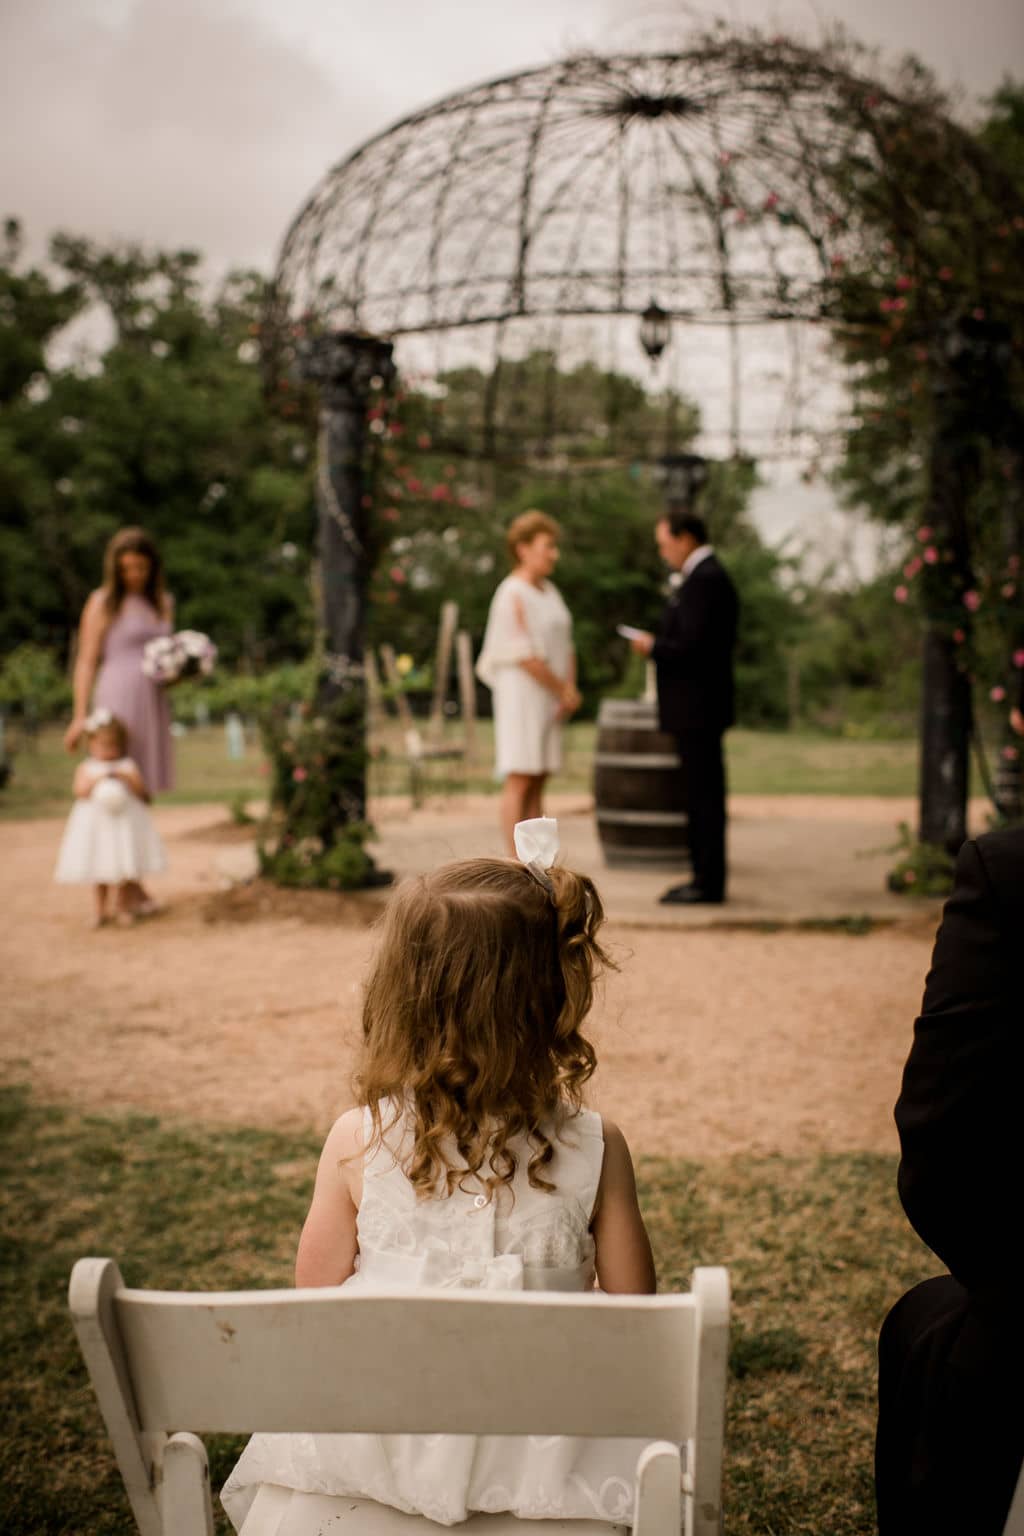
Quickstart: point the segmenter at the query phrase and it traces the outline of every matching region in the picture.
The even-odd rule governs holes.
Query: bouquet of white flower
[[[207,676],[213,671],[218,650],[206,634],[192,630],[182,630],[172,635],[151,640],[144,646],[142,668],[145,675],[164,685],[168,685],[190,676],[198,675]]]

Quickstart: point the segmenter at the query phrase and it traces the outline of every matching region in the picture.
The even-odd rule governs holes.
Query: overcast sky
[[[672,44],[693,23],[715,15],[815,37],[837,21],[894,60],[907,51],[917,54],[962,95],[965,112],[1009,72],[1024,77],[1024,2],[1017,0],[701,0],[686,5],[665,0],[202,0],[0,0],[0,144],[0,214],[22,218],[33,258],[43,255],[49,235],[59,228],[94,237],[200,250],[214,273],[239,264],[270,271],[289,221],[325,170],[390,122],[463,86],[552,61],[580,49],[627,50]],[[798,463],[766,467],[769,483],[755,496],[754,517],[766,537],[812,544],[822,562],[837,559],[868,574],[876,564],[877,531],[839,513],[825,484],[804,486]]]
[[[36,251],[54,229],[200,249],[216,267],[248,263],[269,270],[289,219],[326,168],[392,120],[459,87],[509,71],[547,63],[576,48],[632,48],[682,34],[688,16],[712,15],[798,28],[811,37],[837,19],[892,56],[914,50],[948,82],[975,96],[995,87],[1008,69],[1024,76],[1024,4],[1017,0],[724,0],[715,6],[669,4],[664,0],[59,0],[0,0],[0,49],[5,87],[0,92],[0,213],[21,216]]]

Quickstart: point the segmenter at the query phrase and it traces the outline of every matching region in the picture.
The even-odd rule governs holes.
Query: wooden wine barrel
[[[606,863],[611,867],[686,868],[689,862],[687,821],[682,769],[673,737],[659,732],[656,704],[645,700],[605,699],[600,706],[594,769],[594,790],[598,831]]]

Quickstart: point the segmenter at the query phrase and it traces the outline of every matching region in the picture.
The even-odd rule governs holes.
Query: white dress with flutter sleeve
[[[524,670],[521,663],[531,658],[542,659],[557,677],[567,680],[572,652],[572,617],[556,586],[548,581],[539,587],[512,574],[498,586],[491,603],[483,645],[477,664],[478,677],[492,690],[495,728],[496,777],[503,778],[510,773],[537,775],[555,772],[561,767],[561,725],[558,699]]]
[[[260,1434],[253,1436],[221,1492],[222,1503],[235,1526],[240,1528],[261,1484],[272,1484],[294,1491],[278,1531],[305,1535],[329,1529],[331,1497],[362,1497],[448,1525],[462,1522],[473,1512],[510,1512],[525,1519],[579,1519],[631,1524],[637,1460],[645,1442],[544,1436]],[[402,1121],[364,1161],[362,1198],[358,1214],[359,1268],[342,1289],[375,1293],[396,1289],[439,1289],[587,1291],[595,1284],[595,1243],[589,1230],[600,1180],[604,1147],[602,1117],[589,1110],[564,1120],[559,1135],[548,1129],[555,1152],[543,1175],[556,1185],[553,1193],[531,1188],[526,1173],[530,1150],[523,1138],[512,1143],[518,1166],[511,1186],[492,1199],[470,1175],[446,1198],[419,1199],[400,1165],[409,1145]],[[372,1128],[366,1115],[363,1138],[369,1143]],[[345,1382],[338,1381],[339,1400],[344,1400]]]

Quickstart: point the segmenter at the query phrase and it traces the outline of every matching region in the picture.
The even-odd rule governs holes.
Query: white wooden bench
[[[212,1511],[206,1452],[197,1434],[226,1432],[563,1434],[651,1439],[639,1462],[635,1536],[717,1536],[721,1529],[720,1491],[729,1323],[729,1287],[726,1269],[698,1268],[689,1294],[651,1297],[459,1291],[368,1296],[331,1289],[219,1293],[176,1293],[125,1288],[115,1261],[88,1257],[75,1264],[68,1295],[75,1328],[141,1536],[210,1536]],[[361,1499],[323,1500],[330,1512],[307,1531],[330,1528],[332,1536],[439,1536],[442,1526]],[[549,1536],[572,1525],[573,1536],[604,1536],[623,1528],[592,1521],[528,1521],[500,1515],[476,1515],[457,1530],[476,1536]],[[265,1486],[249,1511],[244,1536],[277,1536],[291,1494]],[[686,1446],[685,1474],[678,1447]]]

